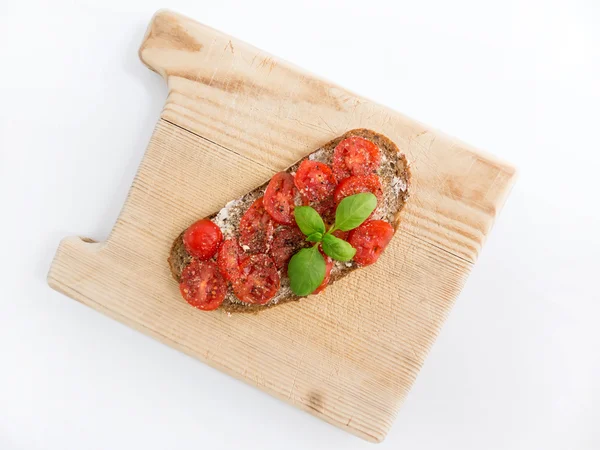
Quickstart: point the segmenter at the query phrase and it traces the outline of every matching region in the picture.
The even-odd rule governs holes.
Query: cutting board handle
[[[145,65],[162,76],[166,79],[168,74],[168,69],[174,70],[178,67],[186,68],[197,63],[198,53],[203,49],[203,44],[195,36],[193,31],[197,24],[184,16],[162,8],[154,14],[148,27],[138,53],[141,60]]]
[[[73,286],[63,282],[64,279],[77,280],[81,283],[93,278],[97,269],[95,265],[99,255],[107,246],[107,242],[97,242],[86,237],[70,236],[61,240],[47,276],[47,282],[53,289],[75,298],[74,292],[77,292]]]

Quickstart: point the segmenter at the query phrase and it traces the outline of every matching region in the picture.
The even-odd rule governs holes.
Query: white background
[[[47,288],[45,276],[60,238],[77,234],[103,241],[115,222],[167,94],[163,80],[140,64],[136,52],[154,10],[168,7],[231,34],[506,159],[520,167],[520,177],[469,280],[382,448],[431,449],[600,449],[600,179],[600,3],[596,0],[546,1],[322,1],[183,1],[21,2],[5,0],[0,7],[0,181],[2,257],[0,273],[0,449],[230,449],[373,448],[368,444],[119,324]]]

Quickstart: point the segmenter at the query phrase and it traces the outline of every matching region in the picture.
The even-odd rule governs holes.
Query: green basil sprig
[[[322,243],[322,247],[324,252],[334,260],[343,261],[348,261],[352,259],[356,253],[356,249],[351,246],[348,242],[330,234],[326,234],[323,238]]]
[[[335,222],[330,229],[326,230],[324,222],[316,210],[309,206],[299,206],[294,209],[295,220],[303,234],[307,236],[307,241],[316,243],[310,248],[304,248],[292,256],[288,266],[288,274],[290,278],[291,288],[296,295],[303,296],[311,294],[324,281],[326,270],[326,263],[317,246],[321,245],[324,253],[336,261],[350,261],[357,251],[346,241],[338,238],[332,234],[335,230],[348,231],[361,225],[371,214],[377,206],[377,197],[371,193],[360,193],[344,198],[336,208]]]
[[[294,214],[296,222],[303,233],[307,236],[317,233],[325,234],[326,231],[324,222],[316,210],[309,206],[299,206],[294,208]]]
[[[296,295],[303,296],[311,294],[324,280],[326,268],[326,262],[316,246],[313,247],[302,249],[291,258],[288,267],[288,274],[290,278],[291,288]]]
[[[360,193],[344,198],[337,207],[335,221],[334,229],[338,229],[344,231],[352,230],[362,224],[370,215],[375,209],[377,205],[377,199],[375,195],[371,193]]]

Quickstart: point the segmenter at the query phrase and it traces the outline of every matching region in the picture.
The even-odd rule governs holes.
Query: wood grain
[[[48,276],[49,285],[67,295],[219,369],[370,441],[382,441],[454,302],[514,181],[515,170],[506,164],[389,109],[351,93],[231,37],[172,12],[161,11],[154,16],[139,52],[142,61],[165,78],[170,89],[168,98],[121,214],[107,242],[93,243],[75,237],[62,240]],[[191,221],[220,209],[227,202],[260,185],[274,173],[351,128],[368,127],[393,139],[412,162],[413,192],[396,237],[377,265],[353,273],[317,297],[265,311],[256,316],[200,312],[184,304],[166,263],[171,242]]]

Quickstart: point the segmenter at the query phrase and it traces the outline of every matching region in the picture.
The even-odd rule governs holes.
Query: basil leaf
[[[319,242],[322,240],[323,236],[323,234],[319,232],[314,232],[307,236],[306,240],[310,242]]]
[[[297,295],[302,296],[308,295],[315,291],[323,281],[325,277],[326,267],[325,260],[316,247],[302,249],[293,255],[288,265],[288,275],[290,279],[291,290]]]
[[[308,236],[316,232],[323,234],[325,233],[325,225],[322,219],[316,210],[309,206],[298,206],[294,208],[294,215],[296,222],[303,233]]]
[[[336,210],[335,228],[344,231],[348,231],[357,227],[365,221],[375,209],[377,205],[377,199],[375,195],[371,193],[359,193],[345,198],[341,201]]]
[[[348,261],[352,259],[356,253],[356,249],[351,246],[347,241],[340,239],[330,234],[326,234],[323,238],[322,245],[323,251],[334,260],[343,261]]]

